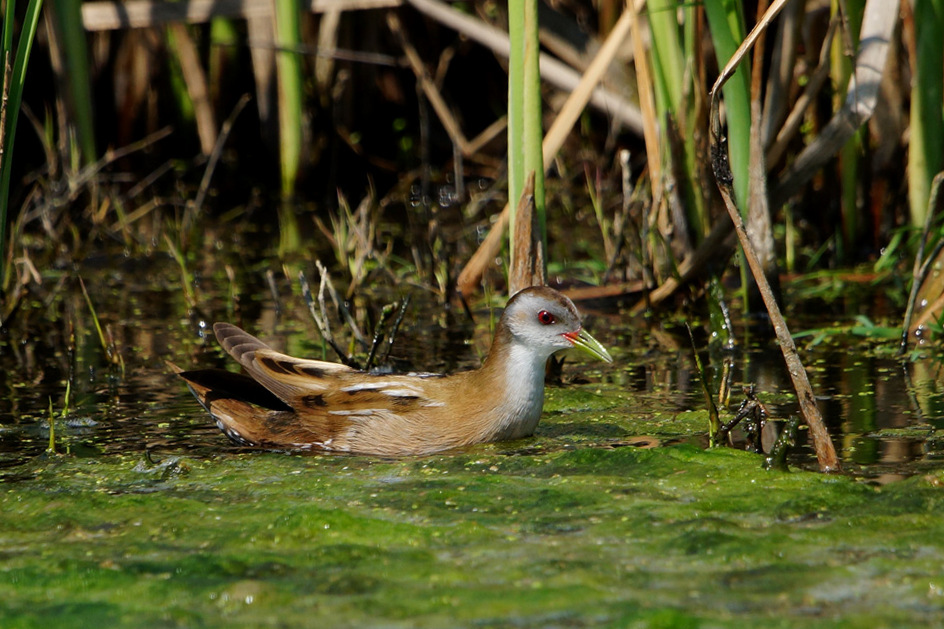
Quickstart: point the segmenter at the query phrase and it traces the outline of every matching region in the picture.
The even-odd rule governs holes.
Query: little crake
[[[582,328],[576,308],[567,297],[548,287],[532,287],[519,292],[509,301],[500,320],[487,357],[480,369],[445,376],[424,374],[378,375],[357,371],[341,364],[296,358],[277,352],[233,324],[217,323],[213,328],[222,347],[246,369],[248,376],[216,369],[178,372],[227,436],[241,444],[271,448],[306,449],[390,456],[421,455],[477,443],[520,438],[533,434],[543,409],[545,364],[549,356],[563,349],[577,348],[608,362],[612,360],[604,347]]]

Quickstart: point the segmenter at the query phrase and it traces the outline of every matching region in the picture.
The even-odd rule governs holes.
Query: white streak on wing
[[[384,409],[358,409],[356,410],[329,410],[327,414],[343,416],[368,416],[384,412]]]
[[[417,397],[422,393],[418,389],[406,388],[401,388],[399,389],[385,389],[380,392],[384,394],[393,397]]]
[[[341,388],[340,391],[350,393],[361,391],[372,391],[383,388],[396,386],[397,383],[389,381],[380,381],[378,382],[364,382]]]
[[[364,391],[375,391],[393,397],[419,397],[423,395],[423,390],[417,387],[413,387],[405,383],[393,381],[381,381],[375,382],[358,383],[341,388],[340,392],[353,393]]]
[[[421,405],[424,407],[441,407],[445,406],[445,403],[440,401],[428,401],[424,403]]]

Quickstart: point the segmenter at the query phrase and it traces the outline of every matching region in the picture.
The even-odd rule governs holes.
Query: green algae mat
[[[762,470],[759,456],[729,449],[704,450],[688,444],[653,448],[575,446],[549,449],[536,442],[485,446],[454,454],[397,461],[225,450],[201,456],[116,454],[86,458],[56,455],[35,459],[0,487],[0,627],[738,627],[884,627],[939,626],[944,622],[944,473],[930,473],[879,488],[844,476]]]

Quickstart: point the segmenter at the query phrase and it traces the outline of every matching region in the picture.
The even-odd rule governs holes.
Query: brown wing
[[[324,361],[300,359],[277,352],[261,341],[236,326],[226,323],[215,323],[214,331],[221,346],[247,370],[251,377],[286,403],[292,405],[294,401],[309,395],[316,395],[331,387],[333,381],[338,375],[358,372],[344,365]]]
[[[444,402],[428,392],[442,379],[434,374],[412,375],[377,375],[360,372],[343,365],[324,361],[300,359],[277,352],[255,337],[231,324],[216,323],[214,329],[221,346],[247,370],[252,378],[302,415],[316,417],[325,415],[366,417],[376,412],[403,414],[421,409],[442,406]]]
[[[343,365],[321,361],[300,359],[277,352],[255,337],[230,324],[216,323],[213,328],[222,347],[244,367],[250,376],[230,379],[234,374],[211,376],[189,372],[182,373],[197,397],[226,433],[238,442],[281,447],[314,447],[347,451],[367,435],[374,435],[379,439],[394,439],[422,435],[431,411],[444,406],[448,388],[441,385],[448,380],[434,375],[375,375],[357,371]],[[206,392],[200,392],[194,385],[205,388]]]

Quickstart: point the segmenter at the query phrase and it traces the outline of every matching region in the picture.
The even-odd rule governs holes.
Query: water
[[[321,357],[322,349],[302,298],[289,280],[278,279],[278,300],[265,288],[264,267],[236,264],[231,283],[223,262],[198,274],[198,305],[187,304],[174,260],[158,255],[127,267],[114,259],[80,269],[102,323],[124,359],[124,371],[108,363],[81,292],[69,281],[49,293],[49,318],[27,336],[15,320],[0,349],[0,545],[0,627],[332,626],[337,627],[924,626],[944,623],[944,442],[944,403],[935,356],[902,365],[884,341],[834,335],[801,352],[847,475],[821,476],[803,436],[789,458],[792,472],[763,471],[762,456],[730,448],[706,450],[707,414],[685,330],[680,323],[631,320],[617,310],[587,308],[587,327],[614,355],[612,366],[567,358],[562,385],[549,387],[543,419],[534,438],[406,460],[255,452],[228,443],[166,365],[221,366],[229,362],[205,332],[212,321],[232,319],[292,354]],[[477,311],[474,324],[459,310],[444,311],[432,293],[412,288],[413,306],[391,356],[399,368],[440,371],[476,366],[489,340],[487,311]],[[753,383],[774,421],[798,412],[778,349],[751,325],[738,324],[739,348],[731,354],[709,349],[702,326],[695,326],[714,387],[728,357],[735,409],[742,385]],[[790,322],[808,330],[845,321],[841,306],[817,321],[795,304]],[[366,326],[401,289],[390,288],[354,308]],[[47,453],[51,403],[56,454]],[[65,415],[65,380],[74,379]]]

